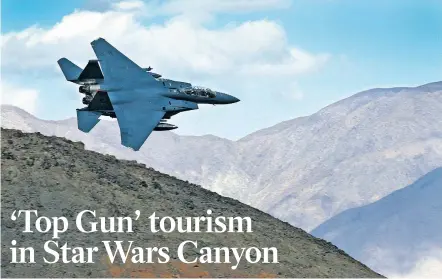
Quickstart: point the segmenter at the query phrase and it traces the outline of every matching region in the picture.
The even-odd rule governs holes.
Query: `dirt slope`
[[[75,143],[62,138],[44,136],[38,133],[29,134],[14,130],[2,129],[1,137],[2,227],[2,277],[153,277],[157,276],[168,277],[217,277],[221,276],[236,277],[376,277],[380,276],[329,243],[314,237],[301,230],[230,198],[226,198],[197,186],[158,172],[135,162],[118,160],[114,157],[84,150],[83,143]],[[167,264],[110,264],[103,248],[94,258],[95,264],[43,264],[42,258],[45,254],[42,248],[44,242],[51,239],[51,235],[38,233],[26,234],[21,232],[24,226],[23,217],[13,222],[10,217],[13,211],[19,209],[38,209],[39,215],[52,216],[64,216],[68,218],[70,229],[58,239],[60,246],[66,242],[70,247],[81,246],[86,247],[95,246],[102,247],[101,240],[132,240],[140,247],[169,246],[171,261]],[[101,233],[83,234],[74,229],[76,213],[86,209],[95,210],[99,216],[134,216],[134,210],[140,210],[144,219],[154,212],[161,216],[203,216],[208,208],[213,210],[213,215],[234,216],[250,216],[253,221],[253,233],[244,234],[236,233],[153,234],[148,231],[148,221],[136,221],[133,234]],[[183,264],[176,260],[176,249],[181,242],[188,240],[198,240],[199,246],[222,247],[278,247],[279,264],[248,264],[243,260],[235,271],[230,268],[231,264]],[[12,239],[21,247],[34,246],[37,264],[10,264]],[[197,249],[187,251],[188,257],[199,254]]]

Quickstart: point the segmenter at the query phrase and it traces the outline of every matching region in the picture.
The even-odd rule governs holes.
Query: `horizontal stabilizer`
[[[76,81],[80,75],[82,71],[82,69],[73,63],[69,60],[65,58],[62,58],[57,61],[59,66],[63,73],[67,81]]]
[[[84,110],[78,110],[77,108],[77,119],[78,129],[86,133],[90,132],[96,124],[100,121],[99,116],[100,118],[101,114],[97,112]]]

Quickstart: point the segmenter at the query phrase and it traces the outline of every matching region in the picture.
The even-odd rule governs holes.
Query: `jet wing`
[[[119,94],[108,93],[114,109],[120,129],[121,140],[121,144],[127,147],[133,148],[137,152],[163,117],[165,112],[155,107],[151,102],[139,101],[129,102],[125,100],[119,100]],[[128,92],[121,92],[124,97],[129,96]]]
[[[103,74],[105,79],[110,80],[114,83],[122,83],[135,80],[142,80],[147,81],[158,82],[151,74],[147,72],[115,48],[105,40],[103,38],[99,38],[99,39],[92,41],[91,45],[100,63]]]

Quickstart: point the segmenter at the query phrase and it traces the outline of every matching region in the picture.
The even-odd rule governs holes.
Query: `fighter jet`
[[[231,104],[240,101],[236,97],[207,88],[194,86],[190,83],[165,79],[159,74],[152,72],[152,67],[144,68],[139,66],[115,48],[103,38],[98,38],[90,43],[98,60],[90,60],[84,69],[82,69],[64,57],[58,60],[58,64],[67,81],[79,84],[79,92],[86,95],[81,102],[87,106],[77,110],[78,129],[86,133],[90,132],[100,120],[100,116],[109,116],[117,119],[120,128],[121,144],[134,150],[138,151],[152,132],[176,129],[178,127],[166,122],[173,116],[181,112],[198,109],[198,104]]]

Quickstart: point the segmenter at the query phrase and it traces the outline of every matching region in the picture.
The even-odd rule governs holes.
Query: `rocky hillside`
[[[48,135],[55,135],[84,142],[87,149],[114,155],[119,158],[134,159],[160,171],[201,185],[224,196],[234,197],[242,202],[253,206],[303,229],[310,230],[329,218],[347,209],[371,203],[410,183],[433,169],[442,165],[442,81],[413,88],[392,88],[367,90],[331,105],[310,116],[290,120],[256,132],[236,142],[212,136],[191,137],[178,135],[168,132],[154,132],[139,153],[120,146],[119,131],[116,122],[103,121],[89,134],[84,134],[77,130],[75,119],[60,121],[42,121],[14,107],[2,106],[2,126],[29,131],[39,131]]]
[[[355,258],[360,260],[376,270],[388,276],[405,276],[417,273],[416,269],[425,266],[426,270],[419,271],[419,277],[430,276],[436,278],[442,277],[442,184],[442,168],[437,168],[424,176],[411,185],[396,191],[376,202],[362,207],[347,210],[327,221],[314,230],[312,234],[330,241],[346,251]]]
[[[131,161],[119,161],[115,157],[84,150],[84,145],[61,138],[44,136],[38,133],[25,133],[15,130],[2,129],[1,142],[2,224],[2,277],[138,277],[172,276],[191,277],[216,277],[220,276],[241,277],[378,277],[378,275],[331,244],[311,236],[302,230],[293,227],[247,205],[161,173]],[[75,230],[69,230],[62,234],[59,243],[68,243],[70,247],[81,246],[85,247],[99,246],[100,240],[132,240],[143,247],[166,246],[174,248],[184,240],[190,239],[211,247],[267,247],[274,246],[278,248],[279,264],[248,264],[242,261],[237,270],[230,269],[230,265],[181,264],[173,260],[168,264],[128,265],[111,264],[103,254],[97,255],[96,264],[54,264],[49,266],[41,261],[36,264],[10,264],[11,254],[10,245],[13,238],[22,247],[34,246],[36,250],[36,259],[42,256],[37,244],[50,239],[51,235],[38,233],[28,234],[21,233],[24,224],[23,217],[14,222],[10,218],[13,211],[18,209],[38,209],[39,215],[51,216],[66,216],[71,222],[79,211],[86,209],[94,209],[102,216],[128,216],[138,209],[145,215],[155,212],[160,216],[200,216],[208,209],[213,209],[214,215],[233,216],[250,216],[253,221],[253,233],[216,234],[212,233],[188,234],[153,234],[148,231],[147,222],[138,222],[129,239],[125,235],[97,233],[83,234]],[[187,251],[187,255],[197,255],[196,249]],[[176,255],[171,248],[171,258],[176,260]]]

